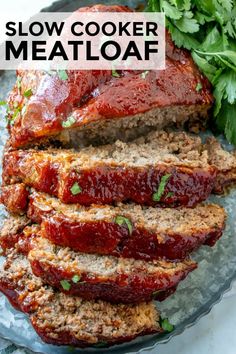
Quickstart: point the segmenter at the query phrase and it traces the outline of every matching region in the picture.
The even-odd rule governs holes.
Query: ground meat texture
[[[5,220],[1,229],[0,236],[0,246],[4,252],[5,253],[7,249],[12,248],[14,248],[18,241],[23,238],[24,240],[24,236],[23,232],[26,226],[30,224],[31,224],[31,222],[26,216],[22,216],[14,215],[15,216],[10,216]]]
[[[222,207],[212,204],[198,205],[192,209],[188,208],[174,209],[170,208],[160,209],[149,207],[143,207],[132,204],[122,204],[118,206],[91,206],[86,208],[76,204],[68,205],[62,203],[57,199],[32,190],[29,199],[27,214],[29,218],[33,222],[41,224],[42,236],[48,239],[53,243],[60,246],[69,247],[76,251],[81,252],[149,260],[155,259],[180,260],[203,244],[213,246],[220,237],[224,229],[226,214]]]
[[[0,291],[4,293],[15,308],[28,314],[33,327],[45,342],[57,345],[67,345],[83,347],[102,344],[107,346],[128,341],[140,335],[162,332],[163,331],[159,323],[160,319],[159,314],[153,303],[143,303],[136,305],[126,305],[122,304],[114,305],[101,301],[87,301],[77,297],[65,295],[56,291],[52,288],[44,285],[41,279],[33,275],[28,261],[25,256],[17,254],[15,251],[11,251],[8,255],[5,263],[0,272]]]
[[[180,263],[161,261],[146,262],[139,260],[120,258],[109,256],[92,255],[72,251],[68,248],[64,248],[54,245],[44,238],[39,234],[31,242],[31,250],[28,256],[33,271],[35,275],[40,277],[48,284],[56,287],[68,294],[76,295],[86,299],[102,299],[114,303],[134,303],[151,300],[158,291],[163,292],[176,287],[179,282],[186,277],[189,272],[195,269],[197,265],[190,260],[186,260]]]
[[[96,148],[90,147],[78,152],[71,150],[51,150],[43,151],[33,150],[6,152],[3,161],[3,181],[5,185],[21,182],[33,187],[40,191],[56,196],[65,203],[79,203],[83,205],[98,204],[110,204],[117,202],[132,201],[139,204],[175,207],[182,205],[192,207],[207,198],[211,192],[215,184],[217,173],[216,168],[209,165],[207,152],[201,142],[200,138],[189,135],[183,132],[163,132],[153,133],[132,143],[123,143],[118,141],[114,144]],[[162,192],[158,194],[159,188],[163,188]]]
[[[0,200],[1,203],[4,204],[9,212],[15,214],[24,214],[27,209],[29,193],[28,188],[24,183],[19,183],[19,184],[4,186],[2,189]]]

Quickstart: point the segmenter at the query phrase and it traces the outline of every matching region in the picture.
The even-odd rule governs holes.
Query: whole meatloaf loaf
[[[212,204],[198,205],[193,209],[188,208],[174,209],[159,209],[131,204],[115,206],[98,206],[94,205],[86,208],[76,204],[68,205],[64,204],[57,199],[35,191],[30,191],[27,217],[33,222],[41,224],[42,235],[56,245],[68,247],[80,252],[101,254],[148,260],[159,259],[179,260],[183,259],[191,252],[203,244],[213,246],[222,234],[225,224],[226,215],[224,209],[217,205]],[[3,229],[8,229],[12,222],[5,221],[7,225]],[[11,189],[12,195],[17,195],[12,188]],[[14,202],[11,196],[9,201]],[[11,204],[11,209],[15,208]]]
[[[163,299],[163,292],[167,294],[177,287],[179,282],[186,277],[188,273],[192,271],[197,267],[196,263],[188,259],[181,262],[154,261],[150,262],[128,258],[119,258],[111,256],[103,256],[96,254],[87,254],[74,251],[68,248],[64,248],[53,244],[48,240],[40,235],[40,231],[35,226],[28,227],[24,230],[25,238],[29,240],[30,244],[30,250],[28,257],[34,274],[42,278],[44,282],[59,289],[67,294],[76,295],[86,299],[100,299],[114,303],[135,303],[144,301],[148,301],[159,296]]]
[[[207,112],[213,101],[208,81],[198,70],[191,57],[190,53],[185,50],[176,48],[167,32],[166,39],[166,69],[149,71],[144,73],[139,71],[119,71],[114,75],[112,70],[102,71],[103,70],[69,71],[60,76],[60,71],[54,73],[43,71],[18,71],[18,81],[9,97],[9,128],[11,140],[11,144],[14,148],[36,143],[49,138],[71,141],[76,141],[76,145],[85,143],[112,141],[118,139],[129,139],[154,128],[160,128],[175,123],[183,125],[186,121],[200,117],[204,123],[207,119]],[[96,5],[90,8],[80,9],[80,11],[132,11],[124,7]],[[26,92],[32,92],[31,96],[23,94]],[[198,90],[200,84],[202,89]]]
[[[152,133],[131,143],[123,143],[118,141],[114,144],[98,147],[91,147],[83,149],[79,152],[71,150],[25,150],[9,151],[5,153],[3,161],[3,181],[5,185],[22,182],[39,190],[58,197],[62,201],[66,203],[77,203],[88,205],[93,203],[100,204],[107,204],[124,201],[132,201],[139,204],[168,206],[173,207],[180,205],[185,205],[191,207],[204,200],[209,196],[216,182],[217,168],[209,165],[208,160],[208,153],[201,142],[201,138],[181,132],[166,132],[162,131]]]
[[[13,250],[8,255],[5,263],[0,270],[0,291],[5,294],[15,308],[28,314],[32,325],[43,341],[57,345],[66,345],[83,347],[90,346],[107,346],[120,343],[131,340],[140,335],[163,332],[160,323],[160,316],[153,303],[141,303],[137,305],[112,304],[101,301],[87,301],[80,298],[66,295],[56,291],[52,288],[43,284],[42,280],[34,276],[32,272],[28,261],[25,256],[18,254]]]

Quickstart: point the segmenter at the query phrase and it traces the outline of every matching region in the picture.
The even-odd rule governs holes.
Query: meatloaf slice
[[[174,207],[180,205],[193,206],[207,198],[211,192],[216,180],[216,168],[208,165],[208,154],[199,137],[189,135],[183,132],[166,132],[162,131],[153,133],[132,143],[123,143],[118,140],[115,144],[94,148],[85,148],[79,152],[68,150],[51,150],[47,151],[29,150],[10,151],[5,153],[3,164],[3,184],[9,184],[21,182],[33,187],[40,191],[56,196],[65,203],[79,203],[83,205],[96,204],[107,204],[129,200],[140,204],[169,206]]]
[[[222,234],[225,224],[226,215],[223,208],[215,204],[198,205],[193,209],[188,208],[176,209],[158,209],[150,207],[143,207],[132,204],[115,206],[97,206],[83,207],[77,204],[67,205],[62,203],[57,199],[42,193],[31,191],[27,213],[30,220],[42,225],[42,235],[57,245],[71,248],[77,251],[87,253],[94,253],[147,260],[158,259],[180,260],[185,258],[188,254],[203,244],[213,246]]]
[[[0,268],[0,291],[6,295],[14,307],[28,314],[31,322],[36,331],[45,342],[57,345],[66,345],[83,347],[102,344],[106,346],[128,341],[140,335],[163,332],[160,326],[160,316],[153,303],[142,303],[137,305],[111,304],[99,300],[95,301],[87,301],[78,297],[68,296],[56,291],[52,288],[44,285],[41,279],[34,276],[32,272],[27,258],[12,251],[7,257],[6,263]]]
[[[27,209],[28,205],[29,189],[24,183],[17,183],[19,184],[9,185],[5,186],[1,188],[1,192],[0,201],[7,209],[10,213],[16,214],[20,214],[20,215],[24,214]]]
[[[27,225],[31,224],[31,220],[26,217],[27,216],[23,216],[13,215],[15,216],[10,216],[5,220],[1,229],[0,236],[0,246],[2,249],[4,253],[10,248],[14,248],[16,243],[23,237],[24,237],[23,233],[24,229]]]
[[[162,293],[176,287],[180,281],[186,277],[188,273],[197,267],[196,263],[187,259],[181,263],[161,261],[146,262],[144,261],[125,258],[119,258],[111,256],[103,256],[95,254],[88,254],[76,252],[68,248],[57,246],[41,236],[39,232],[33,228],[28,227],[25,231],[25,237],[29,239],[31,244],[31,249],[28,256],[33,271],[35,275],[41,277],[45,283],[55,287],[68,294],[79,296],[86,299],[100,299],[114,303],[134,303],[151,300],[159,291],[162,299]]]
[[[77,251],[88,253],[108,254],[116,256],[129,257],[148,260],[162,258],[173,260],[183,259],[191,252],[203,244],[213,245],[222,234],[225,224],[226,215],[223,208],[215,204],[198,205],[193,209],[188,208],[174,209],[158,209],[150,207],[143,207],[133,204],[114,206],[93,206],[85,208],[75,204],[69,206],[43,193],[33,192],[30,197],[28,216],[33,222],[42,223],[42,235],[57,245],[69,247]]]
[[[207,112],[213,102],[209,82],[199,71],[193,61],[189,52],[175,47],[168,33],[166,39],[166,70],[152,70],[146,75],[139,71],[119,71],[117,76],[112,75],[112,70],[103,71],[99,70],[73,71],[68,71],[63,81],[57,73],[53,74],[46,72],[24,71],[18,72],[18,81],[21,85],[16,84],[9,98],[10,111],[9,116],[11,123],[9,127],[11,138],[11,143],[14,148],[28,145],[49,137],[76,141],[76,145],[93,142],[115,141],[117,137],[124,138],[130,138],[153,128],[160,128],[175,123],[183,124],[190,119],[200,117],[203,121],[207,121]],[[80,11],[132,11],[124,7],[100,6],[95,5],[94,7],[80,9]],[[31,97],[25,97],[24,92],[31,89],[32,93]],[[202,89],[198,90],[200,84]]]

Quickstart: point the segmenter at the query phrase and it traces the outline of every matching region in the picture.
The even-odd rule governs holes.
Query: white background
[[[236,354],[236,294],[236,287],[231,292],[227,294],[220,304],[216,305],[210,313],[199,321],[197,325],[188,329],[181,335],[173,339],[168,343],[164,345],[160,345],[155,351],[147,352],[151,354],[157,353],[160,354]],[[22,20],[26,20],[44,7],[49,5],[53,2],[50,0],[1,0],[1,12],[14,13],[14,12],[21,13]]]

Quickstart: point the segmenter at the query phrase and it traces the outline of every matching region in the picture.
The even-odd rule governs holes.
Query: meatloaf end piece
[[[33,327],[43,340],[48,343],[58,345],[66,345],[82,347],[97,345],[102,345],[107,346],[120,343],[131,340],[140,335],[163,332],[160,326],[160,316],[153,303],[143,303],[136,305],[126,305],[122,304],[114,305],[101,301],[87,301],[80,298],[66,295],[56,291],[52,288],[44,285],[41,279],[33,275],[27,258],[12,251],[8,254],[6,262],[0,271],[0,291],[5,294],[14,307],[28,314]]]
[[[98,204],[111,204],[115,202],[132,201],[139,204],[168,206],[173,207],[184,205],[191,207],[206,199],[213,189],[216,179],[216,168],[208,165],[208,153],[204,148],[199,137],[194,136],[181,132],[166,132],[162,131],[152,133],[131,143],[123,143],[119,141],[113,144],[95,148],[86,148],[78,152],[71,150],[51,150],[47,151],[29,150],[10,151],[5,153],[3,163],[3,181],[5,185],[21,182],[33,187],[42,192],[57,196],[60,200],[66,203],[79,203],[83,205]]]
[[[176,287],[180,281],[186,277],[188,273],[197,267],[196,263],[188,259],[180,263],[175,262],[157,261],[149,262],[125,258],[119,258],[111,256],[103,256],[95,254],[88,254],[76,252],[68,248],[63,248],[55,245],[46,239],[40,236],[40,232],[32,237],[32,232],[28,226],[27,230],[31,245],[31,250],[28,256],[34,274],[42,278],[44,282],[61,290],[68,294],[79,296],[86,299],[100,299],[114,303],[136,303],[150,300],[160,292],[162,298],[162,293],[167,291]]]
[[[160,129],[171,124],[178,124],[183,125],[186,121],[200,118],[205,123],[207,119],[207,111],[211,107],[213,100],[208,80],[199,72],[188,51],[175,47],[168,32],[166,38],[166,70],[152,70],[144,78],[141,71],[119,71],[119,77],[112,76],[112,70],[67,71],[67,80],[61,80],[57,73],[53,75],[46,72],[24,71],[18,71],[20,86],[16,84],[8,100],[10,109],[9,118],[11,122],[9,126],[12,147],[16,148],[39,142],[49,138],[57,139],[82,145],[94,142],[98,143],[123,139],[130,139],[155,128]],[[95,7],[80,9],[80,11],[131,11],[124,7],[100,6],[99,8]],[[24,92],[30,88],[32,92],[32,97],[25,97]],[[203,86],[201,90],[196,90],[199,84]],[[18,104],[16,116],[16,102]],[[68,124],[68,117],[72,123]]]

